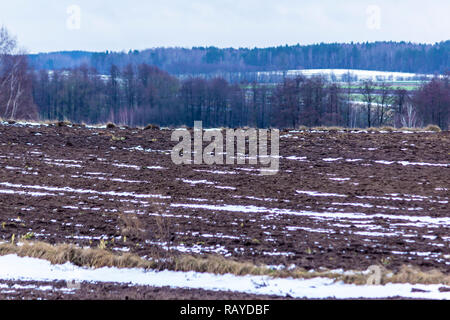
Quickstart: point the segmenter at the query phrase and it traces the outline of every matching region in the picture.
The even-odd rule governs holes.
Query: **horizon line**
[[[221,50],[239,50],[243,49],[248,50],[277,48],[284,47],[304,47],[322,45],[331,45],[335,44],[342,45],[358,45],[365,44],[388,43],[400,44],[404,43],[422,46],[435,46],[450,41],[450,39],[442,40],[438,42],[417,42],[401,40],[403,41],[386,40],[347,42],[318,42],[307,44],[284,44],[261,47],[256,46],[250,47],[221,47],[213,45],[203,46],[193,46],[189,47],[183,46],[162,46],[150,47],[143,49],[134,49],[108,50],[110,49],[93,51],[89,50],[77,49],[48,51],[30,52],[25,55],[53,54],[54,53],[71,53],[75,52],[92,53],[123,53],[127,54],[131,52],[141,52],[149,50],[164,49],[187,49],[185,50],[204,49],[215,48]]]

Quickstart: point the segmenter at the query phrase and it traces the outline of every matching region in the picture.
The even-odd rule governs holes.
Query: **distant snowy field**
[[[277,71],[257,72],[258,77],[261,77],[273,75],[284,75],[291,77],[303,75],[308,77],[322,75],[329,78],[331,78],[333,74],[339,82],[345,74],[349,73],[353,76],[357,76],[358,80],[389,81],[416,81],[422,78],[428,79],[433,77],[433,75],[427,74],[421,74],[398,72],[377,71],[369,70],[347,69],[297,69],[299,70]]]

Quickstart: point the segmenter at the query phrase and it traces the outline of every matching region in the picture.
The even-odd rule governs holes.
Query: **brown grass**
[[[154,216],[155,226],[156,227],[153,233],[157,239],[163,241],[170,242],[171,235],[170,226],[169,222],[164,217],[157,215],[159,216]]]
[[[302,125],[300,126],[298,126],[296,130],[304,131],[308,131],[310,129],[306,126]]]
[[[161,128],[157,125],[152,124],[148,124],[145,128],[144,126],[144,130],[154,130],[152,129],[157,130]]]
[[[423,129],[426,131],[440,132],[442,131],[440,127],[436,125],[429,125]]]
[[[391,126],[384,126],[380,128],[382,131],[392,132],[395,131],[395,128]]]
[[[415,284],[419,283],[424,284],[441,284],[450,285],[450,275],[444,275],[441,271],[437,270],[432,270],[425,272],[420,270],[419,268],[408,265],[403,265],[398,273],[394,274],[389,280],[393,282],[400,283],[411,283]]]
[[[404,131],[409,131],[414,132],[422,130],[420,128],[406,127],[402,127],[399,129],[397,130]]]
[[[215,255],[207,256],[203,258],[186,255],[182,255],[175,262],[174,266],[176,271],[192,271],[212,273],[217,274],[221,274],[250,275],[261,275],[268,274],[268,269],[264,267],[260,267],[248,262],[239,262],[229,259],[225,259],[224,257]]]
[[[335,126],[318,126],[320,127],[315,127],[311,128],[311,130],[322,131],[332,131],[330,132],[337,131],[343,131],[344,129],[343,127]]]
[[[382,129],[378,127],[370,127],[366,129],[369,133],[373,133],[378,132]]]
[[[369,274],[356,271],[352,274],[343,275],[326,270],[310,272],[301,268],[276,270],[271,269],[264,265],[256,265],[250,262],[241,262],[215,255],[199,257],[183,254],[172,256],[170,261],[159,261],[153,257],[149,257],[153,260],[146,260],[136,255],[129,253],[119,253],[97,248],[80,248],[74,245],[68,244],[51,245],[43,242],[33,242],[25,241],[20,246],[10,243],[0,243],[0,255],[14,254],[47,260],[54,264],[62,264],[69,262],[75,265],[96,268],[107,267],[155,269],[159,270],[166,269],[177,271],[192,271],[219,274],[250,275],[264,275],[282,278],[288,277],[306,279],[317,277],[324,277],[353,284],[361,285],[366,284]],[[403,265],[397,274],[381,266],[381,284],[391,283],[434,284],[450,285],[450,275],[443,274],[440,270],[423,271],[415,267]]]
[[[70,121],[64,120],[66,121],[60,121],[56,123],[56,126],[61,127],[63,127],[68,126],[72,124]]]
[[[119,213],[118,218],[119,216],[119,228],[120,226],[122,236],[139,239],[143,239],[145,231],[139,218],[137,214],[131,214]]]
[[[0,244],[0,255],[13,254],[23,257],[30,257],[48,260],[53,264],[63,264],[69,262],[79,266],[85,266],[95,268],[107,267],[128,268],[143,268],[147,269],[156,267],[156,262],[148,261],[130,253],[118,254],[105,250],[97,248],[82,248],[69,244],[64,244],[52,245],[42,242],[25,242],[20,246],[9,243]]]

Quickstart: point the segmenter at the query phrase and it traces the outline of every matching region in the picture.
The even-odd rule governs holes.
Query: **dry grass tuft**
[[[326,130],[331,131],[343,131],[344,129],[343,127],[337,126],[331,126],[326,128],[328,129]]]
[[[392,132],[395,131],[395,128],[391,126],[384,126],[379,129],[382,131]]]
[[[333,272],[328,270],[311,272],[301,268],[274,270],[264,265],[256,265],[250,262],[241,262],[215,255],[200,257],[184,254],[174,255],[163,258],[150,256],[151,262],[131,253],[118,253],[98,248],[81,248],[71,244],[64,244],[52,245],[42,242],[25,241],[19,245],[11,243],[0,243],[0,255],[14,254],[47,260],[54,264],[63,264],[69,262],[75,265],[95,268],[108,267],[153,269],[160,270],[167,269],[177,271],[187,271],[204,272],[218,274],[251,275],[264,275],[279,278],[284,278],[288,277],[300,279],[308,279],[318,277],[324,277],[350,284],[365,285],[371,274],[366,272],[358,271],[344,274]],[[423,271],[416,267],[403,265],[396,274],[382,266],[379,266],[381,277],[381,284],[392,283],[435,284],[450,285],[450,275],[445,274],[438,270]]]
[[[97,248],[82,248],[69,244],[64,244],[52,245],[42,242],[25,242],[20,246],[9,243],[0,244],[0,255],[13,254],[23,257],[30,257],[47,260],[54,264],[63,264],[69,262],[79,266],[85,266],[95,268],[107,267],[128,268],[142,268],[147,269],[157,267],[155,262],[145,260],[135,255],[129,253],[119,254]]]
[[[390,282],[401,283],[407,283],[418,284],[416,283],[425,284],[441,284],[450,285],[450,275],[444,275],[440,270],[421,271],[419,268],[408,265],[403,265],[400,269],[398,273],[394,274],[389,280]]]
[[[154,232],[154,236],[159,240],[168,242],[171,240],[171,236],[170,225],[167,219],[166,219],[161,216],[154,216],[154,220],[156,228],[155,228]]]
[[[157,125],[152,124],[148,124],[145,128],[144,126],[144,130],[158,130],[161,128]]]
[[[442,131],[440,127],[436,125],[429,125],[423,129],[426,131],[440,132]]]
[[[375,133],[380,132],[381,129],[377,127],[370,127],[366,129],[369,133]]]
[[[203,258],[184,255],[175,261],[175,271],[194,271],[221,274],[250,275],[260,275],[267,274],[267,268],[263,268],[247,262],[239,262],[224,258],[223,256],[211,255]]]
[[[328,131],[327,127],[323,126],[318,126],[314,127],[310,127],[312,128],[309,130],[320,131]]]
[[[119,213],[118,218],[119,216],[119,228],[120,226],[122,236],[124,236],[128,237],[132,239],[142,239],[144,238],[145,230],[143,227],[141,222],[137,214],[131,214]]]
[[[315,126],[317,127],[312,127],[310,130],[320,131],[329,132],[345,131],[345,129],[344,127],[336,126]]]
[[[419,128],[407,127],[402,127],[398,130],[403,131],[405,131],[416,132],[421,130]]]
[[[60,127],[64,127],[69,126],[72,124],[70,121],[58,121],[56,124],[56,126]]]
[[[303,131],[307,131],[310,129],[306,126],[302,125],[300,126],[298,126],[296,130]]]

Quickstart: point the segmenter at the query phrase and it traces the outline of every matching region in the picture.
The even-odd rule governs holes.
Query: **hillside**
[[[245,72],[303,69],[357,69],[431,74],[438,73],[442,74],[449,70],[450,62],[449,54],[450,46],[450,40],[432,45],[401,42],[347,43],[340,43],[270,47],[266,48],[238,48],[194,47],[190,49],[184,48],[154,48],[141,51],[117,52],[90,52],[78,51],[43,53],[29,55],[30,64],[36,69],[60,69],[71,68],[86,64],[97,69],[98,73],[109,74],[112,64],[122,67],[130,63],[135,64],[145,63],[156,66],[172,74],[191,74],[225,72]]]

